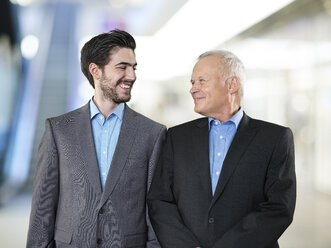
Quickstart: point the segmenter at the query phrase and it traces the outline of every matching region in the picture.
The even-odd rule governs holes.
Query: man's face
[[[102,73],[99,84],[95,86],[97,87],[99,86],[105,98],[112,101],[116,103],[128,102],[131,97],[131,90],[136,78],[135,70],[137,65],[134,53],[132,49],[126,48],[120,48],[111,55],[110,62],[103,68]]]
[[[223,109],[229,102],[229,97],[230,95],[227,88],[227,84],[223,85],[226,79],[223,77],[227,74],[220,65],[220,55],[210,55],[205,57],[204,57],[197,62],[193,69],[191,80],[192,86],[190,92],[194,100],[195,108],[194,106],[194,111],[202,115],[212,117],[222,113]]]

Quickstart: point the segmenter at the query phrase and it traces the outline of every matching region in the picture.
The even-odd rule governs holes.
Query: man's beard
[[[105,98],[114,102],[118,104],[130,101],[131,97],[131,93],[129,91],[129,93],[122,96],[119,96],[119,95],[116,90],[117,85],[123,81],[119,80],[114,87],[110,85],[110,80],[105,78],[103,78],[100,83],[100,87]]]

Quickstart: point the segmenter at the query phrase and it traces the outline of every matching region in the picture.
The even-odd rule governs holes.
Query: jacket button
[[[102,244],[102,239],[97,239],[97,244],[100,244],[98,245]]]
[[[214,218],[209,218],[208,222],[210,223],[214,223]]]
[[[104,209],[102,207],[99,211],[99,214],[103,214],[104,213]]]

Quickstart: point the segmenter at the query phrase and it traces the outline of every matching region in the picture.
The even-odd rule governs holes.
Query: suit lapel
[[[99,196],[102,193],[101,186],[99,171],[97,157],[95,147],[90,118],[90,109],[89,103],[85,105],[79,110],[82,110],[78,113],[77,120],[77,124],[76,133],[79,143],[78,143],[82,148],[83,163],[85,164],[85,169],[86,169],[90,184],[92,185],[95,191]]]
[[[250,119],[245,113],[232,142],[225,158],[222,168],[221,175],[219,179],[212,202],[210,208],[215,203],[222,193],[225,187],[236,168],[239,162],[247,149],[247,147],[250,143],[254,137],[256,133],[256,129],[250,126]]]
[[[202,188],[204,192],[208,192],[208,198],[211,202],[212,196],[211,182],[210,175],[209,149],[209,135],[208,118],[202,118],[195,127],[197,129],[192,133],[193,138],[192,147],[193,147],[192,152],[194,159],[191,164],[195,167],[193,169],[200,179],[200,183]]]
[[[105,185],[104,190],[101,201],[101,207],[105,203],[110,195],[114,189],[116,185],[125,166],[126,161],[130,153],[133,142],[134,141],[138,125],[137,126],[136,116],[135,112],[125,105],[125,110],[122,124],[118,140],[114,154],[108,174]]]

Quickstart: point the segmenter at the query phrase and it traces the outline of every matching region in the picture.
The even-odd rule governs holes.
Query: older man
[[[243,64],[235,55],[227,51],[211,51],[201,55],[194,67],[191,79],[192,87],[190,91],[195,103],[194,111],[205,117],[169,129],[166,141],[152,184],[148,197],[152,224],[162,247],[169,248],[179,247],[252,248],[279,247],[277,240],[292,221],[295,206],[296,188],[293,135],[289,128],[250,118],[241,107],[243,92],[242,86],[245,75]]]

